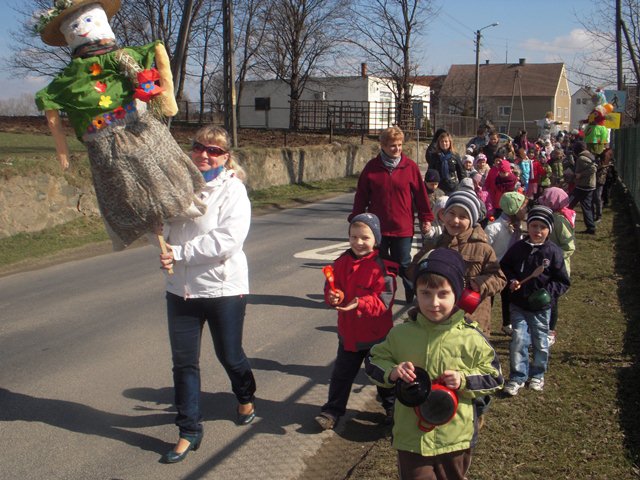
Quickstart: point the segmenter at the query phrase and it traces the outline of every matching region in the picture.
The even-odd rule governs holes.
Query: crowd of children
[[[428,231],[422,231],[423,246],[408,267],[400,270],[404,281],[412,285],[416,296],[404,322],[392,328],[391,309],[394,299],[398,265],[384,258],[377,248],[381,238],[379,219],[370,212],[351,217],[349,229],[350,248],[335,261],[335,284],[325,284],[325,301],[338,311],[339,347],[329,390],[329,398],[315,420],[324,429],[332,429],[345,410],[352,383],[363,361],[367,375],[378,387],[379,398],[386,413],[384,422],[393,424],[393,445],[398,451],[398,467],[401,479],[464,479],[491,395],[502,390],[506,396],[514,396],[527,385],[532,391],[543,392],[551,347],[555,343],[558,301],[570,286],[570,258],[575,250],[575,212],[572,207],[581,204],[588,233],[594,233],[615,176],[613,153],[608,147],[598,156],[593,155],[579,137],[567,133],[531,143],[526,132],[520,132],[513,144],[500,145],[499,136],[494,131],[481,143],[481,131],[468,143],[466,155],[457,155],[451,134],[441,130],[427,153],[428,168],[424,180],[434,219]],[[502,334],[511,336],[509,354],[510,376],[505,383],[497,355],[491,344],[492,305],[499,293],[502,307]],[[434,411],[446,411],[449,404],[442,400],[456,398],[450,416],[442,422],[433,420]]]

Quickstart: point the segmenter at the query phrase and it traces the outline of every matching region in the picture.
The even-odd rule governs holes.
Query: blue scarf
[[[440,152],[439,154],[440,158],[441,174],[442,179],[446,181],[450,181],[449,165],[449,161],[452,155],[450,151],[448,152]]]
[[[202,174],[204,178],[207,183],[211,181],[217,177],[222,171],[224,168],[224,166],[218,166],[220,167],[203,172],[202,173]]]

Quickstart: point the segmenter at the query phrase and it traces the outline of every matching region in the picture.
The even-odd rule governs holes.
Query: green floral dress
[[[130,79],[136,77],[123,66],[118,53],[126,52],[126,58],[139,65],[138,69],[148,69],[153,65],[156,42],[140,47],[129,47],[116,51],[86,58],[75,58],[49,85],[36,94],[36,104],[40,110],[60,110],[66,113],[78,137],[87,147],[98,204],[116,249],[122,249],[144,234],[153,231],[165,221],[184,214],[193,204],[196,195],[205,184],[201,174],[175,141],[166,126],[147,111],[146,104],[134,99],[135,85]]]

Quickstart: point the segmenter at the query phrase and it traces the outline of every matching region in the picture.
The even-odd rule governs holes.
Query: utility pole
[[[223,61],[224,74],[223,82],[225,127],[231,138],[233,147],[237,147],[237,119],[236,115],[235,72],[234,40],[233,33],[233,21],[232,0],[223,0]]]
[[[623,76],[622,44],[622,27],[621,4],[621,0],[616,0],[616,12],[615,16],[616,26],[616,49],[617,71],[617,90],[622,90],[624,85]]]
[[[480,70],[479,57],[480,53],[481,33],[482,30],[499,25],[500,23],[496,22],[491,24],[477,30],[476,33],[476,39],[475,46],[476,44],[475,61],[475,84],[474,107],[474,115],[477,120],[479,117],[479,90]]]

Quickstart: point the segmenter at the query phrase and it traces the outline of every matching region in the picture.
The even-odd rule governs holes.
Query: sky
[[[475,31],[498,21],[499,26],[482,29],[480,63],[488,59],[491,63],[517,63],[519,58],[526,58],[528,63],[563,62],[571,66],[578,54],[588,48],[589,43],[588,36],[576,17],[585,9],[590,9],[597,0],[538,0],[534,2],[527,0],[438,0],[442,7],[438,16],[428,23],[417,43],[416,56],[420,65],[420,74],[446,74],[451,64],[475,64]],[[19,0],[0,0],[0,75],[0,100],[11,98],[25,93],[33,94],[48,83],[48,79],[34,77],[15,78],[2,60],[9,55],[10,31],[15,29],[21,20],[12,7],[23,2]],[[578,88],[569,75],[569,81],[573,92]]]

